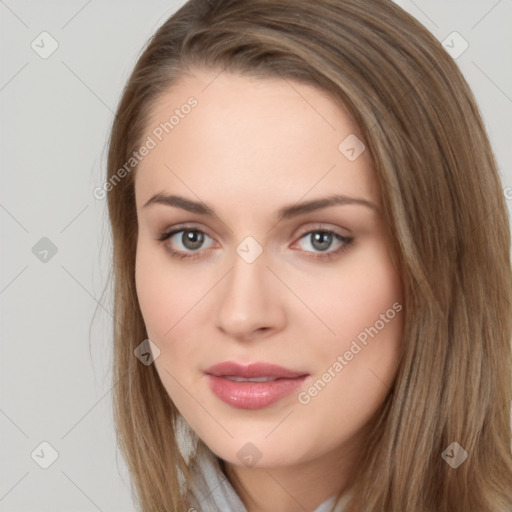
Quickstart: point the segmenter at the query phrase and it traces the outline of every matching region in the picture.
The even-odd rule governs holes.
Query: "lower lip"
[[[234,381],[221,377],[207,375],[210,387],[213,393],[220,399],[229,405],[236,408],[256,410],[266,407],[280,400],[291,393],[302,385],[306,377],[305,375],[297,378],[278,379],[273,381],[263,382],[242,382]]]

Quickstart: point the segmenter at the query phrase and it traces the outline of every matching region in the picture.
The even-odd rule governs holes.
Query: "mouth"
[[[211,391],[221,400],[234,408],[255,410],[264,408],[279,401],[301,386],[309,374],[295,371],[269,363],[254,363],[247,365],[242,365],[232,362],[225,362],[214,365],[205,371]]]

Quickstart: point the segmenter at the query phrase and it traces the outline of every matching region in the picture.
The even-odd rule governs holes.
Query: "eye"
[[[212,244],[208,247],[204,247],[204,243],[208,239],[213,242],[213,239],[202,230],[195,228],[188,228],[182,227],[160,234],[157,239],[164,245],[164,249],[173,257],[180,259],[189,258],[193,259],[201,257],[204,249],[211,248]],[[315,259],[333,259],[349,248],[353,241],[353,238],[344,236],[332,230],[320,229],[315,229],[304,233],[294,245],[301,245],[300,241],[304,240],[309,243],[302,245],[304,253],[309,253],[308,257]],[[335,250],[328,250],[334,245]],[[312,251],[306,247],[313,247]]]
[[[173,256],[179,258],[194,258],[200,256],[199,250],[204,249],[203,245],[206,238],[213,240],[205,232],[194,228],[180,228],[161,234],[157,239],[164,244],[164,248]],[[178,247],[177,250],[172,247]]]
[[[308,241],[305,245],[313,248],[313,251],[305,250],[305,252],[313,252],[311,257],[316,258],[321,258],[332,259],[348,248],[353,243],[353,238],[344,236],[332,230],[316,229],[304,233],[299,240],[304,240]],[[333,250],[328,250],[334,245],[338,247]]]

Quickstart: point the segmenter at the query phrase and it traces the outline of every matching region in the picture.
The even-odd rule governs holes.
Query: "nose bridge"
[[[255,293],[258,288],[266,279],[268,259],[268,251],[264,251],[263,247],[253,236],[247,236],[236,246],[232,261],[233,267],[228,278],[229,286],[229,291],[236,295],[240,295],[240,298],[245,300]]]
[[[282,311],[279,302],[280,294],[278,288],[279,284],[267,267],[268,260],[260,245],[256,246],[253,240],[244,240],[236,249],[231,270],[223,281],[217,304],[217,326],[226,333],[238,337],[245,337],[251,335],[254,331],[277,326],[282,318]]]

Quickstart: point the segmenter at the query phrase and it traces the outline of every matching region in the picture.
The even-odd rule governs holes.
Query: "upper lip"
[[[295,378],[307,375],[307,373],[303,372],[294,371],[274,364],[262,362],[257,362],[243,365],[232,361],[227,361],[216,364],[208,368],[204,373],[214,376],[223,377],[232,376],[248,378],[266,377],[277,378]]]

